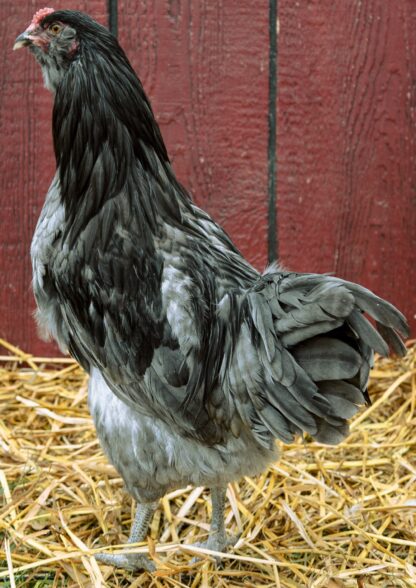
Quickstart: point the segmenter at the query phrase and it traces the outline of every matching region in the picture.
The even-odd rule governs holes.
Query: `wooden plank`
[[[119,33],[120,41],[149,94],[176,172],[183,184],[192,192],[197,203],[209,212],[229,233],[245,255],[259,268],[263,268],[267,258],[267,151],[268,49],[268,3],[264,0],[255,3],[236,0],[219,0],[195,2],[191,0],[169,0],[164,2],[125,0],[119,0]]]
[[[280,1],[278,152],[278,206],[279,244],[282,262],[289,267],[301,271],[332,272],[349,279],[359,281],[395,303],[415,324],[416,276],[416,212],[415,201],[416,179],[415,93],[416,65],[416,4],[410,0],[383,2],[376,0],[313,0],[306,2]]]
[[[32,55],[27,51],[12,52],[13,39],[27,27],[34,13],[34,4],[29,0],[18,0],[14,2],[2,2],[0,10],[0,39],[4,49],[0,67],[0,77],[2,84],[0,107],[0,124],[2,131],[0,135],[0,205],[2,213],[0,217],[0,273],[2,280],[0,291],[0,337],[10,341],[25,350],[48,355],[57,355],[57,347],[53,344],[46,344],[39,341],[32,315],[35,306],[31,289],[31,272],[29,252],[30,242],[41,207],[55,168],[51,137],[51,121],[52,98],[48,91],[43,88],[41,72]],[[106,23],[106,2],[102,0],[72,1],[71,8],[86,10],[101,22]],[[53,3],[56,9],[68,7],[68,3],[62,0]]]

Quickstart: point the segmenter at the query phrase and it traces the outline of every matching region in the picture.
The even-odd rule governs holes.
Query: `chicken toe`
[[[94,557],[101,563],[130,570],[145,570],[151,572],[155,571],[156,567],[152,560],[143,554],[133,554],[135,553],[121,554],[99,553]],[[149,525],[152,517],[157,506],[157,503],[150,503],[138,505],[136,512],[135,518],[132,524],[127,545],[144,541],[147,535]]]

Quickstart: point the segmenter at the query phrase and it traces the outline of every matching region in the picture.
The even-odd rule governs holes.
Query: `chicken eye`
[[[52,23],[49,28],[48,30],[54,35],[56,35],[61,31],[62,27],[60,24],[56,23]]]

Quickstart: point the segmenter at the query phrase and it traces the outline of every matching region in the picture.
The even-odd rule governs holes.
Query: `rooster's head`
[[[77,11],[63,10],[56,11],[51,8],[43,8],[35,13],[30,24],[26,30],[15,39],[14,50],[26,46],[32,51],[42,68],[45,84],[48,89],[55,92],[71,64],[76,60],[86,43],[92,51],[101,44],[109,50],[115,41],[110,32],[85,14]]]

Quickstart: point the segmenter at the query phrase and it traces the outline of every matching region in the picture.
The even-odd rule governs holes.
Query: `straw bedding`
[[[0,490],[2,497],[0,516],[0,586],[5,587],[180,587],[221,587],[258,586],[327,588],[416,587],[416,346],[411,344],[405,360],[378,360],[372,374],[370,393],[374,404],[355,419],[349,439],[338,447],[330,448],[304,440],[282,448],[281,460],[256,479],[244,479],[228,488],[227,531],[241,535],[236,546],[218,569],[205,551],[197,563],[190,563],[197,550],[190,545],[206,537],[210,513],[209,495],[201,488],[179,490],[165,497],[153,520],[149,541],[131,549],[149,551],[159,565],[156,575],[128,572],[98,565],[92,554],[111,545],[115,552],[125,542],[135,505],[123,489],[123,483],[100,450],[86,405],[86,376],[72,360],[36,358],[25,354],[4,341],[0,342],[11,356],[0,356]]]

